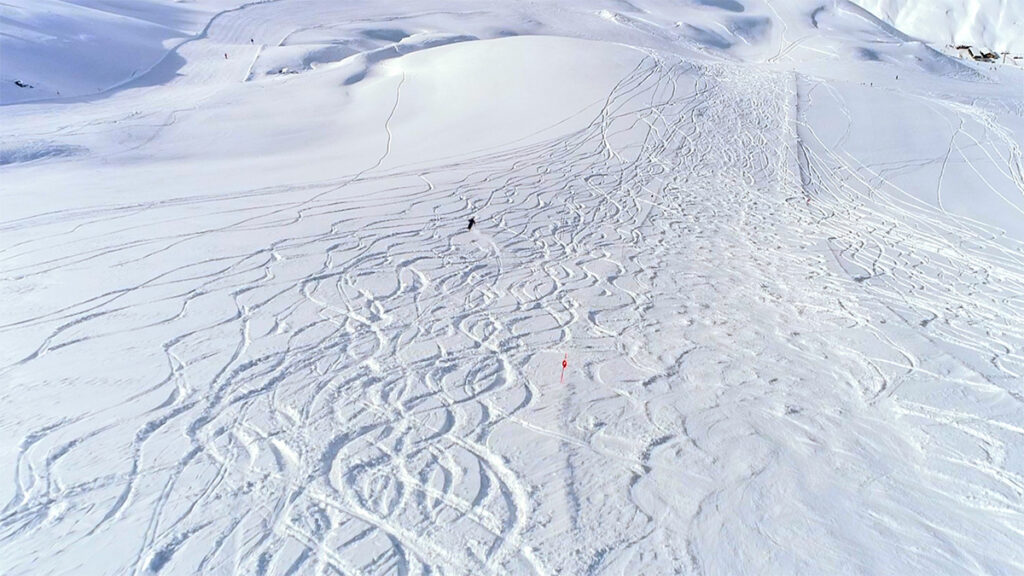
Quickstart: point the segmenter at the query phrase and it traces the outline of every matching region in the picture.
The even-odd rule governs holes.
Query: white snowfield
[[[549,3],[272,1],[239,7],[228,2],[47,2],[72,28],[93,26],[82,7],[157,25],[106,39],[150,50],[105,50],[90,69],[57,57],[67,48],[16,48],[21,29],[60,37],[19,0],[4,9],[0,170],[0,574],[26,574],[1021,574],[1024,568],[1024,76],[1019,68],[976,65],[948,58],[844,1],[648,0]],[[9,87],[11,71],[32,74],[36,88]]]
[[[1024,3],[1019,0],[855,0],[857,4],[904,32],[934,43],[951,45],[968,44],[976,49],[999,52],[1006,51],[1019,56],[1024,54]]]

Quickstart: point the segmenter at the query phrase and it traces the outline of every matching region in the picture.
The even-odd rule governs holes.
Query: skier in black
[[[475,224],[476,223],[475,218],[476,217],[473,217],[469,218],[467,230],[471,230]]]

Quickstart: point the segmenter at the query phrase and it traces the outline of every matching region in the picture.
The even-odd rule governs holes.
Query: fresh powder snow
[[[992,49],[1013,49],[1024,36],[1016,1],[949,0],[941,18],[924,10],[933,3],[826,0],[367,1],[293,0],[6,0],[0,17],[0,574],[85,574],[840,574],[1024,574],[1024,68],[952,57],[943,42],[974,29]]]
[[[897,28],[901,31],[940,45],[973,45],[976,49],[997,52],[1006,51],[1018,56],[1024,56],[1024,3],[1019,0],[855,0],[858,4]]]

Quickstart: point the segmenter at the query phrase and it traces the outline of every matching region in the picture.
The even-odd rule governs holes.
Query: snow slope
[[[1000,52],[1007,51],[1017,55],[1024,54],[1024,4],[1016,0],[856,0],[857,4],[904,32],[939,45],[972,45],[981,50]]]
[[[7,0],[0,7],[3,47],[0,57],[0,102],[5,104],[58,97],[92,95],[122,84],[143,75],[167,56],[172,48],[198,36],[219,11],[241,7],[243,0],[204,0],[184,2],[172,0]],[[181,62],[172,52],[172,57],[164,68],[173,75],[173,66]],[[147,81],[156,84],[167,80],[171,75],[153,75]],[[32,87],[18,87],[15,80]]]
[[[0,461],[0,574],[426,574],[1013,574],[1024,571],[1024,183],[1022,71],[984,67],[948,58],[846,2],[714,0],[515,4],[279,0],[225,12],[128,82],[133,54],[110,58],[110,89],[100,94],[0,106]]]

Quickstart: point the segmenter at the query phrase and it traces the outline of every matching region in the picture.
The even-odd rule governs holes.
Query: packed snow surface
[[[740,0],[545,2],[126,1],[4,3],[0,186],[0,574],[1020,574],[1024,566],[1024,74],[948,58],[847,2]]]

